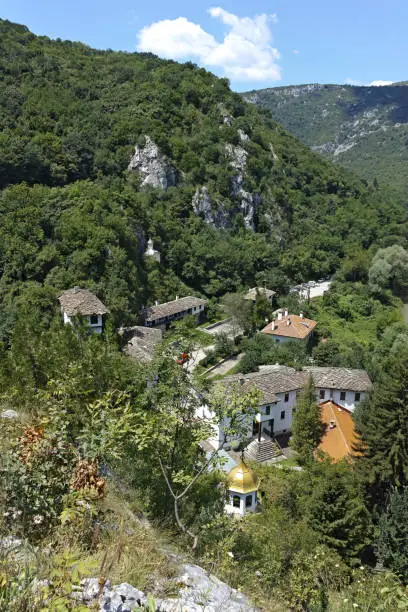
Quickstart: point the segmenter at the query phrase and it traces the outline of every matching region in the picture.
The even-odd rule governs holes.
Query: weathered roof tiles
[[[205,306],[208,301],[192,296],[185,297],[161,304],[159,304],[149,307],[144,310],[145,322],[152,322],[169,317],[199,306]]]
[[[96,295],[87,289],[84,289],[77,286],[63,292],[58,298],[61,306],[61,310],[69,316],[84,315],[84,316],[99,315],[104,315],[109,313],[109,311]]]

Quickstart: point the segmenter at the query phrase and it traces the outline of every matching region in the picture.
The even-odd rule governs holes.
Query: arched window
[[[233,495],[232,502],[233,507],[239,508],[240,506],[240,496],[238,495]]]

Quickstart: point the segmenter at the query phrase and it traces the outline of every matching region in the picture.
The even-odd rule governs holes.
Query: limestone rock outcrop
[[[164,190],[177,184],[177,175],[176,171],[171,165],[165,156],[161,154],[157,145],[149,136],[145,136],[145,143],[143,147],[136,145],[135,150],[128,167],[128,170],[135,171],[139,173],[142,179],[142,186],[150,185]]]

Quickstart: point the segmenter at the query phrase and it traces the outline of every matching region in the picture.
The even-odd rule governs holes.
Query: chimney
[[[287,326],[290,326],[291,322],[290,318],[288,318],[287,321]]]
[[[159,301],[157,299],[155,302],[155,306],[158,306],[159,305]]]
[[[288,315],[288,310],[285,309],[284,316],[287,317]]]
[[[334,429],[336,425],[335,420],[330,420],[329,427],[329,429]]]
[[[304,316],[302,312],[300,313],[300,317],[302,320]]]
[[[275,323],[274,319],[271,323],[271,330],[274,331],[275,329]]]
[[[175,299],[176,301],[180,298],[179,297],[177,294]]]
[[[278,313],[278,320],[282,320],[282,313],[280,310]]]

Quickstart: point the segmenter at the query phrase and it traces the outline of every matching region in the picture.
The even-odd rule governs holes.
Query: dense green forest
[[[44,305],[58,291],[75,284],[85,284],[98,293],[112,311],[115,323],[136,320],[142,304],[194,291],[212,297],[263,281],[278,289],[283,277],[298,281],[334,271],[346,252],[357,244],[369,249],[370,245],[405,244],[405,211],[388,192],[372,189],[310,152],[264,113],[229,90],[228,82],[188,63],[182,65],[150,55],[93,50],[82,44],[34,36],[23,26],[0,21],[0,215],[0,292],[1,336],[8,337],[20,305],[26,303]],[[171,166],[176,184],[165,190],[148,186],[141,188],[140,173],[127,170],[135,145],[143,149],[148,135]],[[204,186],[208,191],[214,216],[219,212],[227,222],[208,224],[193,209],[193,195]],[[147,265],[141,257],[149,234],[162,254],[162,266]],[[253,231],[245,225],[241,189],[252,198]],[[235,154],[246,160],[237,170]]]
[[[310,147],[335,163],[350,170],[371,183],[387,184],[396,189],[405,201],[408,187],[407,163],[408,159],[408,90],[407,83],[395,83],[391,85],[369,86],[318,84],[310,84],[271,88],[244,93],[244,99],[249,100],[270,111],[273,118],[284,126],[288,131]]]

